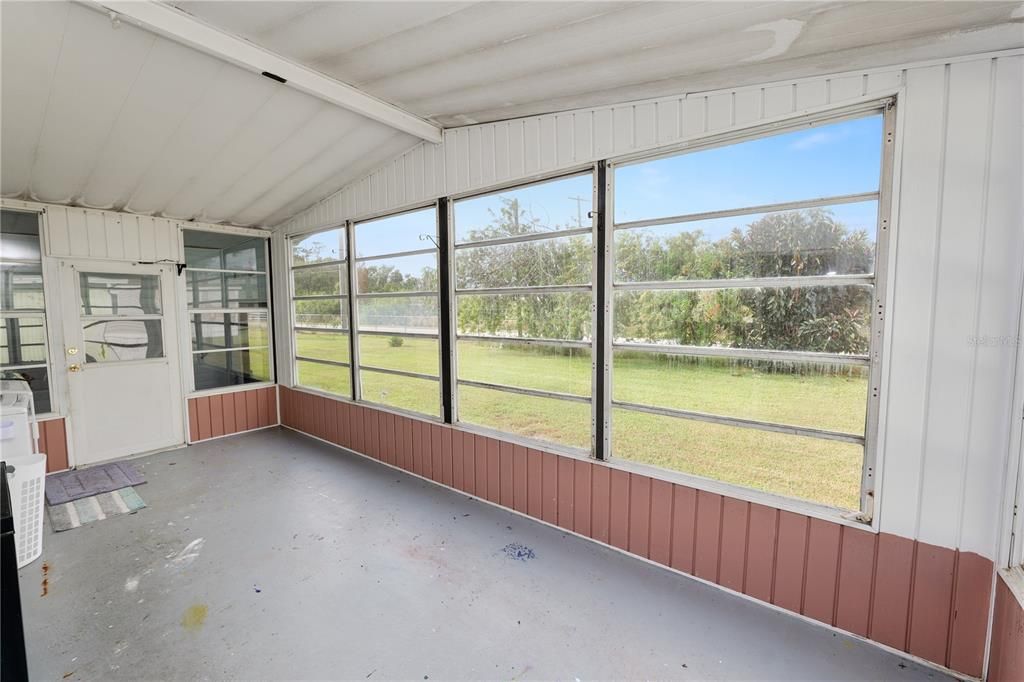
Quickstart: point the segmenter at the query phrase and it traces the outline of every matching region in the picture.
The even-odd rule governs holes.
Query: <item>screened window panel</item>
[[[530,294],[465,294],[457,296],[457,324],[459,334],[486,335],[499,337],[557,339],[574,341],[588,340],[592,337],[591,294],[582,292],[552,293],[539,292]]]
[[[345,333],[296,329],[295,334],[295,351],[296,357],[333,362],[344,363],[350,362],[349,335]]]
[[[335,263],[326,265],[305,268],[293,271],[293,295],[297,297],[310,296],[340,296],[348,293],[348,273],[346,263]]]
[[[399,295],[377,298],[361,298],[358,303],[359,330],[381,333],[409,334],[424,333],[436,334],[438,330],[438,299],[434,296],[403,296]]]
[[[157,315],[161,314],[160,282],[158,275],[141,275],[81,272],[80,277],[81,311],[82,316],[120,316]]]
[[[463,339],[458,344],[459,379],[589,397],[592,391],[592,361],[590,348],[541,345],[528,344],[505,339],[480,341]]]
[[[20,315],[0,318],[0,366],[46,365],[47,360],[45,320],[41,315]]]
[[[252,346],[269,346],[268,317],[266,313],[204,313],[191,315],[191,335],[194,350],[210,350],[230,348],[244,348]]]
[[[297,358],[296,365],[296,381],[298,385],[322,391],[351,399],[352,393],[351,373],[349,367],[319,363]]]
[[[616,458],[649,465],[847,510],[858,509],[863,452],[861,445],[635,412],[619,409],[612,409],[612,447]]]
[[[55,409],[52,403],[48,378],[48,370],[46,366],[19,367],[9,367],[5,366],[0,369],[0,377],[7,379],[21,380],[27,382],[33,394],[34,409],[37,415],[50,413]]]
[[[439,376],[439,341],[434,338],[412,338],[408,337],[368,335],[363,334],[358,337],[360,363],[364,366],[375,367],[435,376]]]
[[[295,324],[300,327],[306,327],[342,330],[348,328],[348,307],[345,299],[318,299],[314,300],[294,300]]]
[[[203,352],[193,353],[193,366],[195,378],[196,390],[201,390],[253,383],[267,382],[271,380],[269,348],[254,348],[239,351]]]
[[[7,311],[26,311],[30,310],[41,311],[45,308],[44,300],[42,268],[40,263],[24,264],[0,263],[0,310]]]
[[[357,284],[359,293],[424,292],[438,291],[437,255],[432,253],[390,258],[384,258],[360,262],[356,269]]]
[[[114,320],[82,320],[85,346],[85,362],[90,363],[122,362],[164,357],[162,320],[156,319],[133,320],[125,318]]]
[[[342,261],[347,260],[347,253],[345,233],[344,228],[335,228],[291,240],[292,264],[296,266],[327,262]]]
[[[460,289],[548,286],[557,285],[587,285],[591,284],[592,262],[592,235],[586,234],[507,244],[463,248],[456,251],[456,286]]]
[[[436,237],[437,231],[436,211],[433,207],[358,223],[355,227],[355,258],[375,257],[404,252],[432,249],[437,247]]]
[[[616,282],[652,282],[687,280],[849,275],[872,274],[874,265],[878,203],[873,201],[800,209],[772,213],[745,215],[631,229],[616,230],[614,238]]]
[[[825,124],[804,129],[618,167],[614,171],[615,199],[615,222],[619,223],[827,197],[873,192],[879,189],[882,146],[882,115],[877,115]]]
[[[440,416],[440,386],[438,380],[401,376],[361,369],[359,373],[361,384],[361,395],[363,400],[370,402],[428,415],[434,417]]]
[[[265,274],[246,274],[230,272],[187,271],[187,296],[190,307],[194,309],[257,308],[268,308],[267,280]]]
[[[579,449],[589,449],[591,444],[591,408],[588,404],[462,385],[459,389],[459,400],[460,420],[499,431]]]

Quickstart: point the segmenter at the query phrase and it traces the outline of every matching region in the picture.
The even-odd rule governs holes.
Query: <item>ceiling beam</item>
[[[398,107],[377,98],[359,89],[301,65],[243,39],[220,30],[177,8],[152,0],[80,0],[83,4],[107,13],[114,12],[118,18],[256,73],[267,72],[284,80],[288,86],[401,131],[433,143],[440,143],[442,136],[441,128]]]

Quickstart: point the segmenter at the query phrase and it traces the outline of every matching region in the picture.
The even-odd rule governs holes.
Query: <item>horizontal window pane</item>
[[[307,358],[345,363],[350,362],[349,337],[347,333],[309,331],[305,330],[295,330],[296,355]]]
[[[43,363],[47,361],[44,318],[40,316],[24,316],[0,318],[0,363],[5,366]]]
[[[358,338],[361,365],[439,376],[439,356],[438,339],[428,339],[393,336],[361,335]]]
[[[208,231],[184,230],[185,261],[189,268],[259,271],[266,271],[266,263],[265,238]]]
[[[348,398],[352,398],[351,372],[349,367],[322,364],[302,360],[298,360],[296,364],[297,370],[297,376],[296,381],[297,385],[323,391]]]
[[[30,260],[39,261],[41,257],[39,237],[39,218],[37,213],[3,210],[0,214],[0,259],[7,260]]]
[[[303,265],[331,261],[345,260],[347,256],[345,229],[341,228],[333,229],[293,239],[291,243],[293,265]]]
[[[590,293],[563,293],[461,295],[457,297],[457,318],[458,332],[462,334],[482,334],[499,336],[575,340],[590,340],[592,325]]]
[[[614,174],[616,223],[858,193],[877,191],[879,186],[882,140],[882,118],[881,114],[817,126],[728,145],[615,168]]]
[[[346,298],[336,299],[308,300],[294,301],[295,311],[295,325],[302,327],[326,328],[335,329],[348,329],[348,302]]]
[[[455,241],[459,243],[546,232],[553,232],[592,226],[592,221],[587,215],[592,209],[592,174],[587,174],[549,181],[457,201],[454,205]]]
[[[293,295],[298,297],[307,296],[340,295],[348,293],[348,275],[346,263],[336,263],[328,265],[293,270]]]
[[[459,379],[585,396],[590,397],[592,380],[591,353],[589,348],[563,348],[544,345],[530,345],[509,340],[479,341],[457,340]]]
[[[191,271],[186,270],[187,278],[187,296],[188,306],[193,309],[208,308],[240,308],[267,307],[267,293],[266,276],[262,274],[223,273]]]
[[[456,285],[458,289],[562,285],[590,285],[592,268],[592,238],[589,234],[517,243],[460,249],[456,253]]]
[[[256,346],[265,346],[269,345],[268,318],[267,313],[235,313],[237,314],[204,313],[191,316],[191,329],[192,347],[193,351]]]
[[[432,207],[425,209],[386,217],[355,224],[355,249],[357,258],[368,257],[401,252],[435,248],[437,231],[436,210]]]
[[[413,297],[392,296],[383,298],[365,298],[358,301],[359,330],[393,333],[438,333],[438,301],[436,296],[419,296]]]
[[[361,396],[367,401],[438,417],[440,413],[439,399],[439,385],[438,380],[407,377],[364,370],[360,370]]]
[[[269,348],[254,348],[249,350],[220,352],[198,353],[193,354],[193,362],[196,390],[202,390],[251,383],[270,381]]]
[[[458,410],[460,422],[477,425],[520,436],[588,450],[591,443],[591,407],[587,404],[555,399],[530,396],[469,386],[459,386]]]
[[[436,254],[421,254],[417,255],[369,261],[358,263],[356,275],[359,293],[411,292],[416,291],[437,291],[438,285],[437,258]]]
[[[636,229],[619,230],[615,234],[615,276],[617,282],[633,282],[678,280],[868,274],[873,272],[875,227],[877,218],[877,202],[869,201],[828,207],[722,218]]]
[[[86,361],[88,363],[128,361],[164,357],[161,320],[125,320],[83,322]]]
[[[616,293],[614,310],[615,340],[619,342],[659,343],[700,346],[866,354],[868,350],[872,286],[718,289],[679,291],[633,291]]]
[[[32,391],[35,414],[45,414],[52,411],[52,406],[48,378],[48,372],[46,367],[21,368],[11,368],[3,367],[0,371],[0,376],[4,379],[12,379],[26,381]]]
[[[41,264],[5,264],[0,264],[0,310],[42,310],[44,306],[43,283]]]
[[[80,291],[82,302],[82,315],[88,316],[157,314],[161,313],[159,276],[153,275],[113,274],[81,272],[80,277]]]
[[[866,367],[825,365],[672,355],[616,350],[614,354],[613,379],[613,399],[625,402],[834,431],[863,436],[868,390],[868,371]]]
[[[849,510],[859,509],[860,483],[864,449],[859,445],[641,413],[613,408],[612,448],[614,457],[655,466],[759,490]]]

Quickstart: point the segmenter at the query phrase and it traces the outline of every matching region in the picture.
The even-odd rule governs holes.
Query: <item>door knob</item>
[[[77,372],[81,371],[81,366],[78,364],[70,364],[68,367],[68,371],[73,372]]]

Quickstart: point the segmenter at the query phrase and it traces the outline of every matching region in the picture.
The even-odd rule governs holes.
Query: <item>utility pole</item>
[[[589,200],[583,197],[576,196],[574,197],[569,197],[569,199],[577,203],[577,227],[582,228],[582,202]]]

